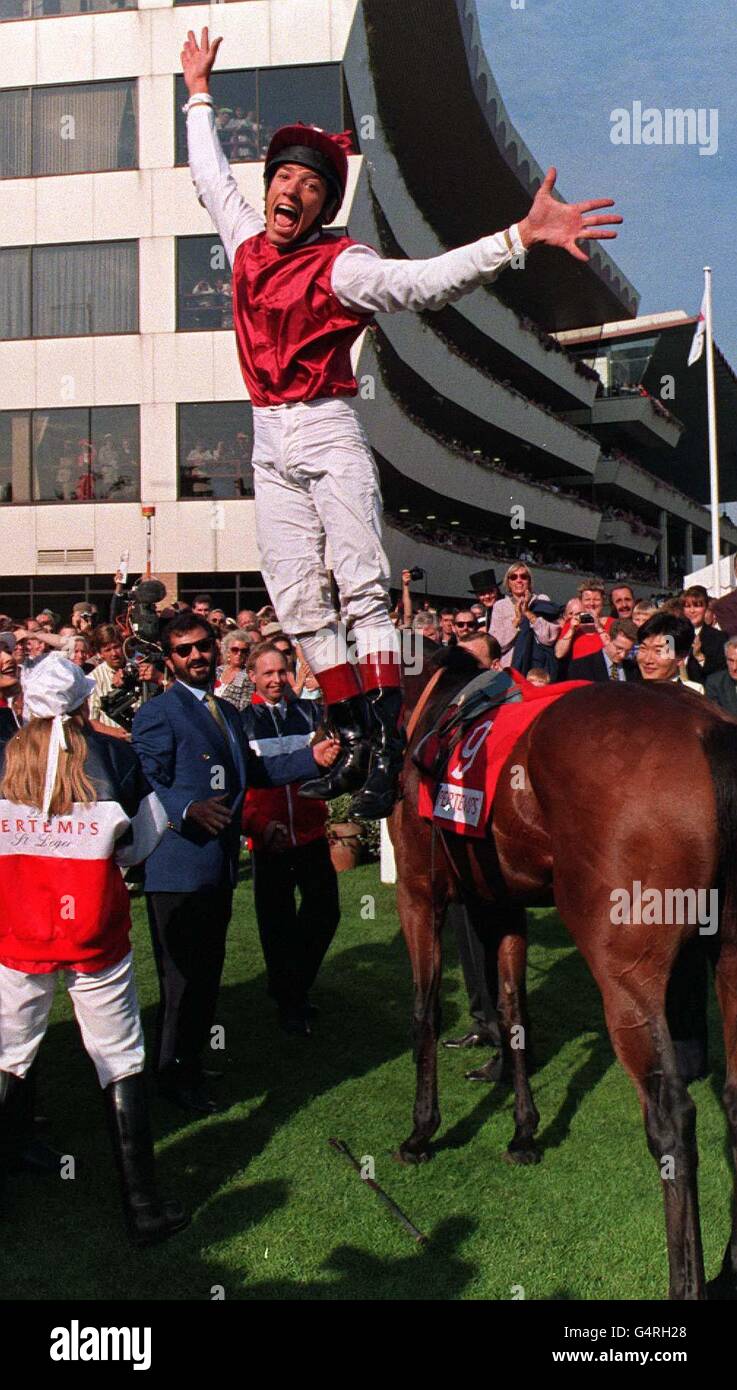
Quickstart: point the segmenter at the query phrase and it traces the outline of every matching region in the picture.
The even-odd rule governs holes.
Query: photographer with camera
[[[573,614],[564,623],[555,646],[555,656],[559,662],[567,662],[594,655],[602,651],[609,638],[610,631],[614,623],[615,618],[602,616],[606,594],[606,589],[601,580],[593,578],[582,581],[577,591],[582,611]]]
[[[96,731],[117,738],[130,739],[130,730],[134,715],[151,692],[147,687],[161,685],[163,676],[143,653],[137,653],[134,659],[127,660],[120,630],[113,624],[100,624],[93,634],[94,649],[101,659],[93,674],[95,688],[90,699],[90,722]]]
[[[93,604],[83,601],[74,604],[71,616],[71,626],[82,635],[91,638],[97,619],[97,610]]]

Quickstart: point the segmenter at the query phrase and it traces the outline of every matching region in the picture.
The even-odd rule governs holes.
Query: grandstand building
[[[0,0],[5,82],[0,94],[0,609],[18,616],[88,597],[103,602],[123,551],[134,574],[145,565],[147,524],[141,507],[153,508],[151,566],[180,597],[206,589],[229,610],[264,599],[253,517],[250,409],[237,362],[230,306],[230,269],[188,175],[179,52],[187,29],[225,36],[211,84],[222,142],[245,197],[260,206],[264,151],[275,127],[296,119],[355,134],[348,191],[337,223],[389,256],[429,257],[523,217],[543,175],[508,118],[482,48],[473,0],[238,0],[211,5],[122,0]],[[588,572],[630,578],[639,593],[668,588],[706,547],[709,528],[703,434],[704,370],[663,366],[665,345],[689,329],[684,315],[637,319],[638,294],[605,251],[595,247],[587,266],[544,247],[497,281],[436,314],[381,316],[356,344],[357,405],[381,472],[394,584],[405,566],[422,566],[429,592],[441,599],[465,593],[472,570],[524,558],[534,565],[537,586],[563,599]],[[734,401],[735,377],[720,360],[719,389],[723,418]],[[737,548],[737,527],[723,521],[723,544]],[[676,373],[674,396],[660,378]]]

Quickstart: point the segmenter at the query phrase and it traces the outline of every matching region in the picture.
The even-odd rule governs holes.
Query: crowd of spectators
[[[498,584],[495,571],[489,568],[471,576],[477,601],[436,607],[426,598],[417,605],[411,591],[413,571],[403,570],[401,598],[394,615],[396,623],[441,646],[466,644],[486,634],[496,644],[491,652],[485,647],[475,653],[483,665],[502,669],[512,666],[522,675],[552,683],[574,679],[607,680],[673,679],[709,696],[730,713],[737,713],[737,623],[733,630],[703,586],[693,585],[669,597],[636,597],[628,582],[608,584],[598,576],[583,580],[565,604],[557,604],[535,589],[530,565],[517,556]],[[678,661],[673,660],[672,643],[666,640],[676,633],[679,647]],[[655,660],[662,649],[669,661]]]
[[[0,613],[0,658],[3,676],[0,706],[11,709],[18,724],[23,724],[23,677],[51,652],[57,650],[95,680],[90,702],[91,727],[112,737],[130,739],[129,731],[104,710],[103,699],[133,679],[153,689],[166,688],[168,674],[150,650],[139,649],[134,638],[126,635],[115,621],[103,620],[94,603],[75,603],[66,624],[61,615],[47,608],[21,621]],[[187,610],[208,621],[215,635],[214,692],[241,710],[252,697],[255,687],[246,670],[251,650],[267,639],[285,655],[289,688],[296,698],[319,700],[319,686],[300,649],[281,630],[271,605],[258,610],[242,609],[234,618],[213,605],[209,594],[199,594],[190,605],[183,601],[159,607],[159,618],[165,623]],[[120,615],[121,575],[117,575],[116,592],[111,605],[111,618]],[[141,701],[133,702],[133,714]]]

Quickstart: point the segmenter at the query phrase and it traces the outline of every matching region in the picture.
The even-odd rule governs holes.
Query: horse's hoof
[[[533,1142],[527,1141],[517,1145],[512,1141],[503,1156],[505,1161],[513,1165],[526,1166],[533,1165],[541,1162],[542,1156]]]
[[[428,1162],[432,1156],[429,1144],[425,1141],[420,1142],[407,1140],[392,1155],[395,1161],[408,1165],[416,1165]]]
[[[716,1278],[707,1284],[706,1297],[708,1301],[737,1301],[737,1283],[731,1274],[726,1274],[722,1271]]]

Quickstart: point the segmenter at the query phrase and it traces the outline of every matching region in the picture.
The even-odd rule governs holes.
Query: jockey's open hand
[[[598,209],[614,207],[613,199],[599,199],[570,204],[560,201],[552,195],[557,176],[557,169],[550,167],[537,193],[527,216],[519,225],[520,239],[526,249],[537,243],[542,243],[563,248],[574,258],[586,262],[589,258],[577,243],[582,240],[616,238],[616,231],[602,229],[608,226],[622,223],[623,218],[617,214],[589,217],[583,216]]]
[[[318,742],[313,743],[311,747],[311,751],[318,766],[326,768],[330,767],[336,762],[342,751],[342,747],[340,740],[328,737]]]
[[[222,41],[222,37],[218,37],[210,43],[208,27],[203,27],[201,34],[199,45],[192,30],[189,30],[180,55],[186,85],[190,95],[199,92],[209,92],[209,76],[216,59],[218,49]]]

